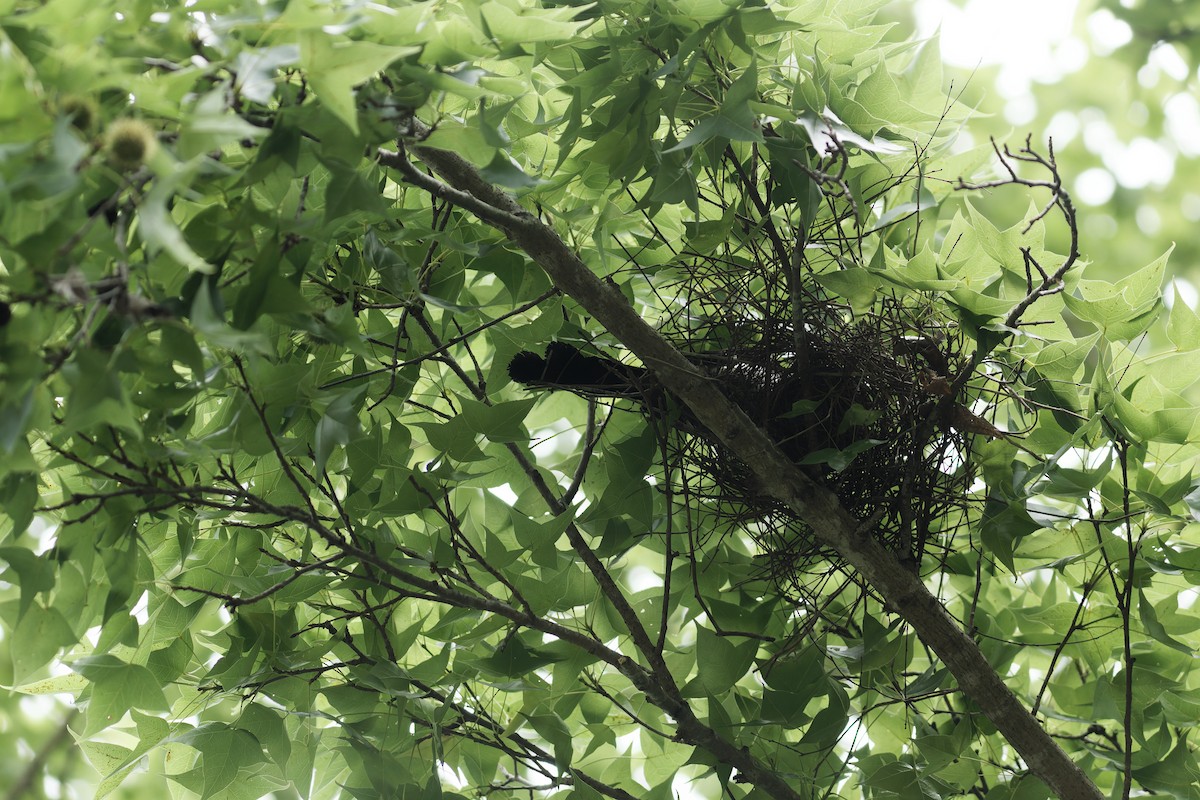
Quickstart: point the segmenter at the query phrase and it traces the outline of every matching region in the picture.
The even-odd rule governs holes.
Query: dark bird
[[[586,355],[572,345],[561,342],[551,342],[546,348],[544,357],[528,351],[518,352],[508,364],[508,375],[516,382],[535,388],[560,389],[591,397],[641,397],[648,371],[643,368],[627,366],[613,359]]]
[[[692,362],[705,371],[723,393],[774,439],[791,459],[798,462],[816,451],[842,448],[864,436],[862,428],[840,424],[854,400],[837,396],[837,371],[823,365],[810,365],[804,377],[773,359],[750,361],[736,353],[712,353],[691,356]],[[508,375],[516,382],[535,389],[564,390],[591,399],[609,398],[633,400],[650,418],[667,422],[674,430],[713,441],[713,435],[688,407],[669,394],[647,368],[630,366],[604,356],[589,356],[567,343],[551,342],[546,348],[544,357],[528,351],[517,353],[508,364]]]

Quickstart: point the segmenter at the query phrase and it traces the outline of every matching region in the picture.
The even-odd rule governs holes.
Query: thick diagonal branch
[[[553,230],[523,209],[514,197],[487,182],[473,165],[453,153],[417,146],[414,154],[443,180],[433,178],[415,169],[403,153],[380,152],[382,164],[400,169],[407,181],[472,212],[501,230],[552,278],[553,283],[577,302],[655,372],[662,385],[683,401],[731,452],[752,468],[763,490],[787,504],[811,527],[817,538],[834,549],[911,625],[923,642],[941,658],[965,692],[991,720],[1030,767],[1062,800],[1098,800],[1103,796],[1087,776],[1050,737],[994,671],[972,639],[960,627],[916,575],[903,568],[896,557],[860,529],[856,520],[842,508],[835,496],[806,477],[736,405],[723,396],[716,385],[640,317],[617,288],[601,281]]]

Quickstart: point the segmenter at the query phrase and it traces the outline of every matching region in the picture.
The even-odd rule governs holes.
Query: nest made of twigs
[[[795,344],[768,337],[711,355],[694,354],[727,396],[760,425],[800,469],[835,493],[845,508],[860,520],[873,522],[873,534],[905,559],[919,559],[929,537],[953,509],[964,507],[971,476],[963,435],[945,422],[942,396],[929,387],[937,375],[920,352],[932,349],[947,360],[956,359],[955,342],[918,338],[901,306],[890,306],[880,313],[857,319],[829,316],[822,325],[806,328],[806,356],[797,357]],[[752,470],[705,430],[652,411],[658,422],[673,426],[667,438],[670,460],[681,468],[680,485],[672,488],[695,501],[705,520],[697,527],[719,535],[737,528],[750,532],[762,549],[771,572],[777,579],[834,555],[818,545],[810,528],[786,506],[760,491]]]
[[[906,562],[917,564],[940,533],[960,523],[973,477],[965,433],[951,422],[965,400],[946,396],[965,362],[957,329],[914,299],[886,298],[857,313],[822,292],[811,275],[803,286],[789,286],[772,264],[736,263],[695,255],[672,276],[657,275],[659,297],[678,291],[660,330],[711,376],[725,394],[770,435],[788,457],[814,479],[833,491],[851,514],[870,525],[871,533]],[[735,457],[687,412],[659,399],[643,401],[643,408],[663,430],[674,477],[671,493],[692,503],[692,528],[712,537],[743,530],[760,547],[766,570],[777,584],[786,585],[818,563],[823,570],[837,555],[819,544],[810,527],[789,508],[761,491],[750,466]]]

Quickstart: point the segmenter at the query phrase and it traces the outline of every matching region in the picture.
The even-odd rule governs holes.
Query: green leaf
[[[7,563],[8,567],[0,575],[8,582],[17,584],[21,587],[20,616],[29,609],[37,594],[47,592],[55,587],[56,573],[50,561],[23,548],[15,547],[2,547],[0,551],[0,559]]]
[[[905,100],[902,90],[883,62],[860,85],[854,96],[854,103],[850,107],[857,109],[869,109],[869,118],[885,120],[896,126],[914,126],[937,117],[929,111],[917,108]],[[842,118],[853,127],[860,128],[854,118],[843,113]]]
[[[77,695],[87,687],[87,680],[80,675],[72,673],[26,684],[11,687],[12,691],[30,695],[40,695],[66,693]]]
[[[355,88],[397,60],[420,52],[420,48],[413,46],[389,46],[366,41],[351,41],[319,29],[299,31],[300,61],[306,72],[312,88],[326,106],[355,134],[359,132]]]
[[[238,728],[243,728],[253,736],[256,741],[264,746],[277,765],[285,766],[291,755],[293,745],[285,726],[284,719],[280,713],[257,703],[252,703],[247,705],[240,715],[236,724]]]
[[[270,346],[267,339],[262,332],[253,330],[241,331],[227,324],[222,314],[218,312],[213,302],[215,289],[214,285],[207,283],[196,293],[190,311],[189,319],[196,331],[202,334],[209,343],[242,353],[269,354]]]
[[[378,273],[383,286],[397,298],[405,298],[414,291],[415,284],[413,279],[416,271],[415,266],[410,264],[397,252],[385,244],[377,234],[374,228],[366,233],[363,244],[363,259],[365,264]]]
[[[467,427],[476,434],[486,436],[490,441],[505,442],[528,441],[528,434],[523,423],[536,401],[534,398],[529,400],[513,401],[488,405],[472,400],[462,400],[462,416]]]
[[[298,314],[310,311],[311,307],[299,292],[295,283],[280,273],[282,253],[277,248],[267,246],[260,251],[250,271],[250,280],[238,294],[234,307],[232,327],[242,331],[247,331],[262,314]]]
[[[523,189],[539,185],[539,179],[528,174],[511,158],[500,152],[497,152],[487,166],[483,167],[480,172],[485,179],[494,184],[512,189]]]
[[[802,728],[810,719],[806,711],[811,700],[826,693],[827,679],[821,647],[804,647],[793,656],[773,662],[763,675],[768,687],[763,696],[762,716],[764,722],[775,722],[796,728]]]
[[[1145,631],[1155,640],[1181,652],[1186,653],[1190,658],[1194,653],[1194,648],[1170,636],[1159,620],[1156,610],[1142,592],[1138,592],[1138,608],[1139,618]]]
[[[804,746],[820,748],[829,747],[841,737],[845,730],[849,720],[848,713],[849,701],[842,692],[833,692],[828,697],[828,704],[819,710],[804,732],[801,741]]]
[[[1149,790],[1177,796],[1190,796],[1194,785],[1200,774],[1200,768],[1197,764],[1196,757],[1191,747],[1187,743],[1187,735],[1181,735],[1170,752],[1165,758],[1157,759],[1149,765],[1134,770],[1134,779],[1142,786]]]
[[[818,450],[808,454],[796,463],[804,465],[826,464],[835,471],[841,471],[846,469],[858,455],[884,442],[883,440],[873,439],[864,439],[855,442],[843,449],[830,448]]]
[[[874,303],[882,283],[879,276],[868,269],[858,267],[838,271],[821,273],[816,276],[816,280],[824,287],[838,296],[844,298],[856,309],[865,309],[871,307]]]
[[[499,155],[496,146],[489,142],[479,127],[448,122],[434,130],[427,141],[429,146],[454,152],[474,163],[481,166],[492,163]]]
[[[91,735],[119,722],[126,712],[134,708],[149,711],[167,711],[169,707],[160,685],[151,672],[143,666],[126,663],[111,655],[98,655],[77,659],[69,666],[92,682],[92,695],[87,707],[86,735]]]
[[[239,95],[249,101],[263,105],[267,104],[275,93],[278,75],[280,68],[294,64],[300,60],[300,50],[294,43],[277,46],[242,50],[236,54],[234,62],[234,73],[237,77],[234,87]]]
[[[551,743],[554,752],[555,766],[561,775],[570,768],[573,758],[573,737],[570,730],[561,718],[554,714],[532,714],[524,717],[539,735]]]
[[[1023,279],[1025,275],[1025,266],[1021,251],[1021,247],[1032,244],[1024,233],[1025,223],[1023,222],[1004,231],[1000,230],[969,201],[966,203],[971,230],[982,252],[1008,272]]]
[[[560,657],[535,647],[527,646],[520,637],[511,637],[493,654],[480,662],[481,666],[503,677],[519,677],[560,660]]]
[[[1161,307],[1161,286],[1167,260],[1170,250],[1148,265],[1114,284],[1101,281],[1081,280],[1078,284],[1078,296],[1068,292],[1062,295],[1067,307],[1080,318],[1094,323],[1104,331],[1105,337],[1113,341],[1128,340],[1140,335],[1156,317]]]
[[[267,130],[251,124],[230,111],[226,104],[227,91],[222,88],[208,93],[200,97],[184,122],[177,146],[179,155],[186,160],[209,152],[222,150],[225,146],[243,140],[255,140],[267,136]]]
[[[757,97],[758,77],[757,62],[753,61],[731,84],[718,113],[700,120],[677,145],[663,150],[664,154],[695,147],[715,138],[737,141],[763,142],[761,127],[756,115],[749,105]]]
[[[231,727],[223,723],[210,722],[176,735],[169,740],[192,746],[201,753],[199,772],[202,782],[202,798],[211,797],[234,782],[238,777],[239,770],[260,763],[263,759],[262,748],[258,741],[247,731]]]
[[[574,36],[582,23],[570,21],[574,14],[569,8],[521,8],[515,11],[501,4],[482,5],[480,11],[488,33],[503,45],[523,45],[527,43],[569,40]]]
[[[331,161],[326,165],[330,172],[330,178],[325,188],[324,201],[324,221],[326,225],[347,216],[363,213],[368,216],[382,218],[388,215],[388,209],[376,190],[359,171],[339,162]]]
[[[197,167],[193,164],[174,169],[166,175],[158,177],[138,205],[138,232],[151,254],[162,251],[192,272],[210,274],[214,272],[214,267],[202,258],[190,247],[171,214],[169,206],[172,199],[190,180]]]
[[[13,453],[19,440],[23,440],[34,407],[34,391],[32,388],[15,398],[10,398],[0,406],[0,451],[7,455]]]
[[[758,649],[757,643],[752,640],[736,643],[731,638],[718,635],[703,627],[697,627],[696,656],[699,682],[705,693],[720,696],[724,694],[749,671]]]
[[[314,440],[315,445],[314,458],[315,469],[319,473],[324,472],[327,461],[334,448],[346,445],[359,430],[358,412],[366,395],[367,385],[358,385],[337,393],[327,407],[317,424]]]
[[[88,761],[103,778],[96,787],[95,796],[97,800],[113,793],[133,770],[137,763],[130,763],[131,750],[115,744],[103,742],[84,741],[79,745]]]
[[[1190,307],[1176,286],[1172,304],[1166,327],[1167,334],[1171,342],[1181,351],[1193,351],[1200,348],[1200,316]]]
[[[74,644],[79,640],[64,616],[56,609],[43,607],[35,602],[24,611],[11,634],[11,652],[14,684],[21,683],[50,663],[59,650]]]
[[[1031,362],[1036,368],[1039,374],[1047,378],[1064,382],[1073,382],[1078,380],[1081,376],[1085,360],[1093,351],[1097,337],[1093,336],[1072,340],[1046,343],[1039,347],[1031,355]]]

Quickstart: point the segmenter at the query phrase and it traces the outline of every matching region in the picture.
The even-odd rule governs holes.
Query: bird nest
[[[662,325],[662,332],[768,435],[803,472],[835,493],[843,505],[904,561],[917,564],[933,536],[962,517],[972,477],[962,415],[978,420],[950,396],[956,371],[963,361],[956,329],[934,318],[927,308],[889,298],[861,315],[815,291],[806,295],[801,314],[745,314],[749,306],[731,284],[743,282],[726,270],[724,289],[701,298],[695,295]],[[746,531],[761,549],[766,570],[777,584],[788,584],[813,564],[836,558],[792,509],[759,489],[752,467],[733,455],[687,408],[663,389],[651,371],[604,356],[587,355],[568,343],[554,342],[543,357],[527,352],[516,355],[508,368],[513,379],[530,387],[568,390],[585,397],[634,401],[663,435],[672,496],[686,503],[699,539]]]
[[[883,302],[866,314],[854,315],[845,307],[827,300],[813,303],[800,336],[776,318],[739,322],[741,341],[715,352],[704,352],[706,340],[680,336],[679,328],[667,332],[715,381],[722,391],[765,431],[804,473],[836,494],[843,506],[904,561],[917,564],[934,536],[960,519],[973,477],[965,434],[956,423],[963,408],[949,397],[955,366],[961,363],[960,339],[951,328],[934,323],[924,310],[896,301]],[[742,530],[755,540],[774,581],[785,584],[814,564],[825,565],[837,555],[823,546],[792,509],[760,490],[751,466],[736,457],[704,427],[691,424],[689,414],[661,406],[643,405],[654,424],[666,428],[670,462],[678,467],[675,493],[688,499],[694,513],[692,529],[719,536]]]
[[[824,228],[811,230],[816,268],[802,254],[782,252],[780,238],[734,229],[715,249],[681,247],[666,266],[641,267],[635,257],[641,248],[670,241],[648,216],[648,240],[630,240],[629,286],[645,317],[659,319],[659,331],[693,362],[810,477],[836,494],[845,508],[914,570],[931,547],[948,544],[949,534],[965,521],[974,476],[967,438],[974,434],[1003,435],[976,413],[959,327],[920,293],[890,294],[881,291],[857,307],[826,290],[826,276],[840,271],[848,260],[862,263],[863,240],[838,238],[853,210],[845,210]],[[701,543],[736,533],[747,533],[760,549],[767,574],[784,589],[815,568],[825,572],[839,559],[794,511],[760,489],[751,466],[738,459],[687,408],[660,385],[651,371],[605,355],[588,355],[563,342],[555,342],[542,355],[521,352],[509,366],[512,379],[532,387],[569,390],[586,397],[636,403],[666,441],[662,489],[685,507],[693,540]]]

